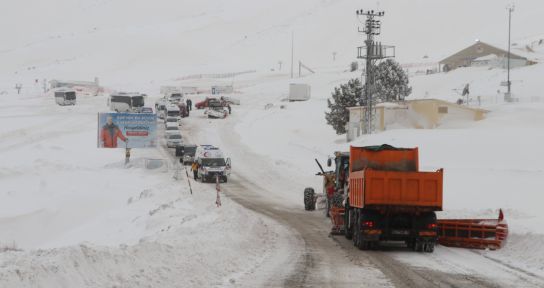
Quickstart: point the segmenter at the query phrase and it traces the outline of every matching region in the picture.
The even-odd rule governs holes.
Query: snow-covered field
[[[105,96],[79,98],[76,107],[58,107],[50,96],[40,92],[43,79],[99,80],[109,89],[148,92],[150,106],[162,85],[194,85],[205,88],[218,84],[233,84],[243,105],[234,107],[232,116],[222,122],[209,122],[196,111],[185,123],[197,139],[213,142],[232,156],[236,174],[270,187],[270,191],[253,191],[285,209],[302,209],[301,195],[304,187],[322,185],[313,158],[323,161],[336,150],[347,150],[350,145],[388,144],[420,148],[421,168],[428,170],[444,168],[444,210],[438,217],[496,217],[499,208],[503,208],[511,230],[508,244],[500,251],[471,251],[441,247],[431,256],[400,252],[391,253],[398,261],[432,270],[499,279],[499,284],[511,286],[531,272],[525,285],[539,287],[544,277],[544,198],[539,192],[544,183],[544,152],[544,97],[540,78],[544,75],[544,63],[512,70],[514,95],[520,103],[503,103],[497,90],[506,73],[501,69],[469,68],[438,74],[411,77],[412,98],[435,98],[455,101],[459,96],[453,91],[470,82],[472,97],[481,96],[483,107],[491,111],[484,121],[443,126],[433,130],[398,129],[359,138],[350,144],[325,124],[326,101],[333,88],[360,74],[344,72],[354,58],[356,46],[363,46],[354,9],[385,9],[381,41],[397,46],[397,59],[402,63],[436,62],[479,39],[504,48],[506,41],[506,0],[448,1],[421,0],[416,3],[393,1],[318,0],[288,1],[212,1],[166,0],[143,2],[124,0],[49,1],[29,0],[0,3],[1,11],[12,11],[0,18],[0,161],[0,287],[156,287],[265,286],[271,278],[279,281],[292,270],[303,244],[297,232],[223,197],[223,207],[215,207],[215,187],[194,183],[191,196],[184,173],[177,181],[170,151],[163,149],[133,150],[131,164],[125,168],[123,150],[96,149],[96,113],[107,109]],[[542,38],[544,5],[533,0],[517,0],[512,36],[517,50]],[[311,84],[313,98],[307,102],[285,103],[289,82]],[[295,57],[318,73],[293,80],[289,78],[292,34],[295,40]],[[249,70],[257,72],[232,78],[176,81],[179,77],[201,73],[239,72]],[[145,169],[146,159],[164,159],[169,169]],[[374,285],[389,285],[380,272],[365,268]],[[543,59],[544,45],[533,52],[519,51],[533,60]],[[14,86],[23,83],[22,95],[17,95]]]

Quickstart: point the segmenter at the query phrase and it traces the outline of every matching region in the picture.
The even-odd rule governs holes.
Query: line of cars
[[[189,110],[185,102],[185,98],[181,92],[177,90],[167,89],[169,90],[163,91],[163,97],[156,101],[155,106],[159,119],[164,119],[169,116],[189,117]]]
[[[181,158],[180,162],[184,165],[190,165],[196,162],[197,164],[197,178],[204,182],[214,182],[218,176],[219,180],[226,183],[231,170],[231,162],[230,158],[226,158],[223,153],[219,148],[212,145],[198,145],[184,143],[182,135],[179,129],[179,119],[176,117],[165,117],[164,122],[166,145],[169,148],[176,148],[176,156]]]

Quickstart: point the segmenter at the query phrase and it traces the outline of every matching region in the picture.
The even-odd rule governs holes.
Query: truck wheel
[[[327,196],[325,196],[326,200],[326,204],[325,215],[326,217],[330,217],[329,213],[331,205],[331,201],[329,197]]]
[[[435,252],[434,251],[435,243],[433,242],[427,242],[425,246],[424,252],[431,253]]]
[[[414,250],[415,240],[411,239],[410,240],[406,240],[405,242],[407,246],[407,248],[412,249],[410,250]]]
[[[314,202],[315,196],[315,192],[313,188],[309,187],[308,187],[304,189],[304,200],[305,208],[307,211],[314,210],[315,208],[315,200]],[[314,209],[311,208],[314,207]]]
[[[420,241],[421,240],[416,240],[414,247],[414,251],[419,252],[423,252],[424,250],[424,242]]]
[[[356,214],[354,221],[354,233],[353,237],[355,246],[360,250],[368,250],[370,246],[370,242],[368,241],[364,241],[362,236],[360,224],[361,218],[361,212],[357,210],[356,209],[355,216]]]
[[[356,224],[358,220],[358,214],[357,210],[354,210],[352,215],[354,219],[353,220],[353,232],[352,239],[354,246],[358,247],[359,243],[359,229],[358,229]]]
[[[344,219],[344,234],[346,239],[352,239],[353,235],[353,225],[349,225],[351,224],[350,222],[352,217],[350,217],[351,212],[349,206],[349,201],[347,198],[346,201]]]

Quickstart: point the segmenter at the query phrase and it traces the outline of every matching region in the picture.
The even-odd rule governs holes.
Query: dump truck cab
[[[349,168],[350,152],[335,152],[335,156],[334,160],[335,164],[335,179],[336,177],[335,186],[335,192],[343,194],[347,192],[345,188],[347,188],[347,180],[349,177]]]
[[[322,173],[323,179],[323,193],[326,197],[327,203],[325,211],[325,216],[330,217],[329,213],[332,206],[337,206],[339,207],[343,205],[343,201],[347,192],[347,181],[349,174],[349,152],[342,152],[338,151],[334,153],[334,157],[329,158],[327,161],[327,166],[331,167],[334,162],[334,171]]]

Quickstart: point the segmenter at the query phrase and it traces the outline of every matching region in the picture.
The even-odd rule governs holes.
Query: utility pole
[[[366,34],[365,46],[358,47],[358,56],[357,58],[366,60],[365,78],[364,104],[366,104],[366,108],[364,111],[364,115],[365,127],[363,127],[363,134],[371,134],[373,131],[373,109],[374,99],[373,99],[375,76],[374,68],[376,61],[387,58],[395,57],[394,46],[383,45],[379,42],[375,43],[373,38],[381,33],[381,21],[375,19],[375,18],[384,16],[384,12],[371,10],[365,11],[361,10],[356,11],[357,16],[366,16],[363,29],[358,29],[359,32]]]
[[[292,44],[291,51],[292,49],[291,58],[291,80],[293,77],[293,72],[294,66],[293,68],[294,62],[294,32],[292,32]]]
[[[507,8],[509,13],[508,30],[508,45],[507,66],[507,93],[506,97],[508,101],[511,101],[512,97],[511,96],[511,91],[510,70],[510,64],[511,36],[511,15],[515,8],[513,4],[512,4]]]
[[[19,95],[22,88],[22,84],[16,84],[15,87],[16,91],[17,89],[17,94]]]

